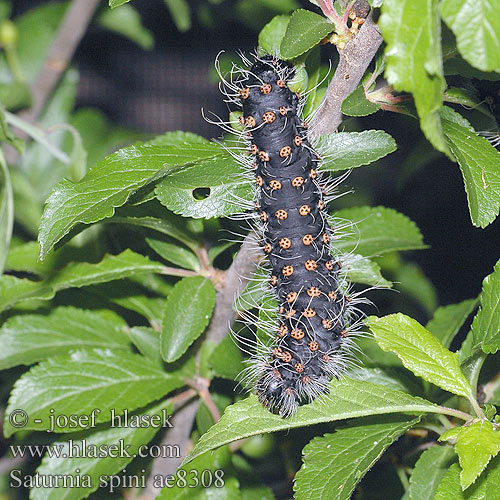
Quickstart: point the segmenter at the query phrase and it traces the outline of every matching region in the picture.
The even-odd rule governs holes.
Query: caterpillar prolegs
[[[331,182],[322,182],[318,171],[321,161],[308,140],[306,133],[307,125],[300,117],[301,99],[287,87],[294,74],[294,69],[287,63],[271,56],[257,58],[249,69],[238,70],[240,77],[229,83],[227,94],[233,102],[239,99],[243,112],[240,120],[245,126],[244,134],[250,142],[251,169],[255,175],[256,189],[257,230],[270,270],[269,289],[279,303],[278,323],[269,328],[270,342],[257,350],[248,373],[260,401],[271,411],[285,417],[294,413],[299,405],[311,401],[321,394],[327,393],[330,380],[340,375],[345,367],[347,348],[352,341],[347,337],[355,327],[356,310],[349,298],[340,262],[332,257],[332,243],[335,237],[326,208]]]

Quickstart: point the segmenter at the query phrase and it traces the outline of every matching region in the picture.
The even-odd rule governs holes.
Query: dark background
[[[184,34],[177,31],[162,0],[136,0],[131,4],[141,12],[144,25],[154,33],[157,46],[150,52],[145,52],[126,39],[96,27],[91,27],[78,49],[74,62],[81,74],[77,105],[99,107],[116,124],[155,134],[177,129],[192,131],[208,137],[218,136],[221,132],[202,118],[200,109],[211,110],[223,118],[228,114],[216,84],[208,78],[216,56],[222,50],[248,52],[256,47],[258,30],[274,13],[251,12],[251,19],[233,16],[234,1],[224,0],[214,8],[215,22],[213,27],[203,27],[194,19],[193,29]],[[355,188],[355,194],[342,198],[342,203],[384,205],[401,211],[416,222],[430,248],[411,255],[420,265],[437,289],[441,306],[476,296],[480,290],[482,279],[491,272],[500,255],[500,220],[484,229],[474,228],[471,223],[461,174],[458,165],[450,162],[443,155],[433,154],[432,149],[424,140],[416,122],[410,118],[383,111],[363,119],[346,121],[345,128],[352,130],[375,128],[386,130],[397,140],[399,150],[387,158],[367,168],[355,170],[346,182],[346,188]],[[14,16],[38,4],[46,2],[42,0],[15,0]],[[427,155],[431,159],[412,175],[408,175],[415,163]],[[330,46],[323,53],[325,60],[334,53]],[[189,1],[195,10],[201,2]],[[303,7],[313,8],[312,4],[304,0]]]

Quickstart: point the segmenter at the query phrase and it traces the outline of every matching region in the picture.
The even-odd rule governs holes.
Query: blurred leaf
[[[44,62],[49,49],[54,39],[61,20],[67,7],[67,2],[50,2],[30,9],[15,19],[15,23],[18,29],[19,37],[17,44],[17,52],[19,60],[21,74],[27,82],[31,83],[39,72]],[[11,72],[5,58],[4,54],[0,52],[0,80],[4,83],[12,81]]]
[[[259,46],[267,53],[281,58],[280,49],[281,43],[284,37],[290,18],[288,15],[277,15],[267,24],[266,24],[259,34],[258,39]]]
[[[342,102],[341,109],[342,113],[348,116],[366,116],[377,112],[381,107],[377,104],[366,99],[365,90],[363,84],[361,84]]]
[[[4,142],[8,144],[17,149],[20,154],[23,154],[25,146],[24,141],[15,136],[12,131],[11,131],[6,119],[5,113],[8,113],[0,106],[0,142]]]
[[[445,347],[449,347],[452,341],[458,332],[477,305],[477,299],[469,299],[456,304],[440,307],[435,311],[432,319],[427,323],[426,327]]]
[[[17,303],[33,299],[37,299],[50,300],[54,295],[54,290],[49,286],[42,285],[38,282],[31,281],[27,279],[22,279],[8,275],[0,276],[0,311],[6,310]]]
[[[200,276],[184,278],[175,285],[166,302],[163,321],[163,326],[160,338],[162,358],[167,362],[176,361],[203,332],[208,324],[212,314],[215,303],[215,289],[210,281]]]
[[[413,262],[409,263],[403,263],[398,268],[394,276],[394,281],[397,282],[396,288],[412,299],[423,308],[428,316],[432,315],[436,308],[438,303],[437,293],[431,281],[425,275],[420,267]]]
[[[444,66],[445,71],[445,75],[459,75],[463,76],[467,78],[476,78],[481,80],[496,81],[500,81],[500,73],[492,72],[483,72],[475,68],[470,65],[463,59],[458,55],[457,55],[446,60]]]
[[[299,407],[293,419],[285,419],[278,415],[273,414],[262,405],[254,395],[227,408],[218,423],[213,426],[207,433],[203,435],[193,450],[185,459],[184,464],[205,452],[236,440],[262,433],[307,426],[323,422],[329,422],[358,417],[391,413],[418,413],[435,410],[435,405],[423,399],[414,397],[400,391],[394,391],[389,388],[347,378],[342,378],[331,383],[329,387],[329,395],[323,398],[319,398],[310,404]]]
[[[303,450],[303,465],[296,475],[294,481],[295,499],[300,500],[321,500],[327,498],[331,500],[349,500],[357,484],[384,452],[398,437],[419,422],[420,417],[414,418],[402,416],[397,416],[385,421],[363,422],[362,424],[355,422],[347,427],[337,429],[335,433],[315,438],[308,443]]]
[[[180,32],[184,32],[188,31],[191,27],[191,10],[187,0],[164,0],[165,3],[169,10],[173,20],[177,28]]]
[[[238,346],[230,335],[227,335],[214,349],[209,358],[209,363],[215,376],[231,380],[235,380],[244,367],[242,363],[242,354]]]
[[[0,101],[5,108],[9,110],[16,110],[21,108],[28,107],[31,103],[31,97],[30,90],[27,84],[21,82],[13,81],[12,82],[0,83]]]
[[[497,8],[494,3],[489,0],[476,0],[472,2],[468,0],[442,0],[440,7],[442,18],[455,35],[458,50],[465,60],[475,67],[483,71],[500,71],[500,19]]]
[[[375,286],[386,288],[392,288],[392,283],[384,278],[381,274],[380,267],[377,263],[359,255],[354,254],[350,254],[347,264],[347,276],[349,281],[356,283],[360,283]]]
[[[462,470],[460,477],[460,481],[463,491],[476,481],[477,478],[486,467],[489,461],[499,453],[500,449],[500,432],[495,428],[491,422],[484,420],[482,421],[477,421],[469,425],[451,429],[440,436],[439,440],[444,441],[450,440],[455,442],[455,450],[459,456],[459,460]]]
[[[154,39],[152,33],[142,25],[140,15],[133,6],[126,5],[120,9],[113,10],[103,9],[96,19],[97,24],[106,29],[124,36],[138,45],[145,50],[151,50],[154,45]]]
[[[177,244],[153,238],[146,238],[147,244],[160,256],[167,261],[186,269],[197,271],[200,271],[200,264],[195,254],[188,250]]]
[[[391,153],[397,149],[394,139],[388,134],[380,130],[368,130],[361,132],[342,132],[325,135],[320,137],[314,144],[316,150],[322,159],[321,170],[334,172],[353,168],[369,164]]]
[[[10,0],[0,0],[0,20],[2,20],[10,17],[11,12],[12,8]]]
[[[281,44],[281,54],[284,59],[292,59],[301,55],[316,45],[326,36],[333,32],[335,28],[333,24],[327,18],[310,11],[299,9],[293,13]]]
[[[335,242],[335,247],[347,253],[352,251],[369,257],[397,250],[409,250],[426,248],[423,242],[421,233],[413,221],[404,215],[392,209],[385,207],[355,207],[338,211],[334,215],[336,219],[352,222],[354,226],[354,234],[344,235]]]
[[[440,38],[440,20],[437,0],[386,0],[382,7],[382,13],[379,22],[387,46],[385,51],[386,59],[385,77],[396,90],[412,93],[420,120],[422,131],[435,148],[451,156],[442,131],[439,112],[442,107],[443,94],[446,84],[443,74]]]
[[[92,351],[76,351],[70,354],[46,360],[33,367],[16,381],[10,396],[4,426],[4,432],[7,437],[18,431],[10,423],[8,417],[13,409],[22,408],[29,414],[29,421],[23,429],[44,431],[48,429],[51,410],[57,415],[63,414],[89,415],[95,407],[101,410],[96,419],[97,423],[108,421],[112,418],[110,410],[114,410],[116,415],[120,414],[126,409],[130,412],[162,397],[169,392],[184,385],[183,379],[174,373],[166,373],[155,366],[142,356],[121,350],[116,352],[96,350]],[[54,432],[77,432],[84,427],[71,428],[55,427]]]
[[[394,352],[401,360],[404,366],[418,376],[452,393],[468,398],[472,398],[472,390],[469,383],[461,371],[457,353],[453,353],[448,350],[428,331],[416,321],[405,315],[398,313],[379,318],[371,316],[364,321],[373,333],[377,342],[383,350]]]
[[[25,121],[21,124],[17,116],[7,115],[14,125],[14,118],[17,118],[15,125],[30,135],[36,141],[30,143],[20,161],[20,168],[27,177],[32,187],[33,193],[40,209],[54,186],[64,177],[73,177],[73,167],[70,156],[63,149],[67,138],[67,132],[59,127],[62,123],[66,123],[69,119],[74,106],[79,75],[75,70],[70,68],[65,73],[63,78],[52,94],[35,126]],[[70,151],[71,144],[68,139],[68,151]]]
[[[433,500],[495,500],[495,497],[487,498],[485,495],[486,482],[484,477],[480,477],[476,484],[472,485],[467,491],[462,491],[460,483],[460,467],[457,463],[451,465],[439,485]]]
[[[72,307],[59,307],[51,310],[50,314],[44,315],[37,314],[12,316],[0,327],[0,340],[2,347],[0,354],[0,369],[4,369],[21,364],[30,365],[36,362],[56,355],[65,354],[74,349],[90,349],[97,348],[128,349],[130,344],[126,332],[127,326],[123,320],[114,313],[108,311],[104,314]]]
[[[183,142],[173,146],[163,146],[139,144],[124,148],[106,158],[94,166],[80,182],[74,183],[65,179],[55,187],[46,204],[40,227],[39,238],[41,245],[41,258],[43,259],[56,243],[79,223],[90,224],[112,216],[116,207],[122,206],[133,193],[143,186],[184,166],[199,162],[203,159],[215,158],[224,153],[218,145],[211,143],[204,144]]]
[[[432,500],[437,487],[443,478],[452,462],[455,460],[455,455],[451,446],[432,446],[430,449],[424,450],[417,461],[410,477],[409,500]]]
[[[450,148],[459,163],[464,180],[472,223],[483,228],[495,220],[499,213],[500,207],[500,154],[485,138],[478,135],[464,118],[449,107],[445,107],[442,112],[443,128]]]
[[[252,188],[245,176],[245,170],[234,159],[231,155],[225,153],[225,155],[204,160],[187,166],[167,177],[157,184],[155,191],[158,200],[170,210],[185,217],[202,218],[208,218],[232,215],[244,211],[246,207],[244,202],[252,200]]]
[[[2,150],[0,150],[0,275],[3,273],[9,250],[12,233],[14,218],[14,207],[12,186],[11,184],[9,172]]]
[[[308,53],[305,63],[305,69],[308,75],[308,83],[305,95],[305,101],[302,113],[302,116],[309,118],[317,106],[316,100],[319,93],[326,89],[326,82],[320,82],[321,64],[321,53],[320,48],[318,45]]]
[[[138,427],[120,426],[99,430],[87,436],[83,440],[59,441],[53,446],[62,445],[61,452],[63,456],[57,457],[46,454],[36,472],[41,477],[49,477],[61,474],[67,478],[74,476],[74,484],[82,484],[77,488],[59,486],[55,488],[32,488],[30,492],[30,499],[35,500],[79,500],[86,497],[105,483],[111,488],[113,475],[121,472],[125,467],[137,454],[140,448],[151,441],[160,428],[156,424]],[[152,416],[163,420],[164,414],[171,414],[174,406],[167,400],[139,413],[138,418],[145,422],[153,422]],[[89,456],[75,457],[71,452],[72,447],[82,450],[110,450],[109,454],[104,454],[94,458]],[[111,446],[119,446],[122,442],[126,452],[115,455]],[[85,482],[81,480],[86,475],[90,476],[90,487],[85,487]],[[73,481],[69,479],[67,483],[71,485]]]
[[[124,4],[130,1],[131,0],[109,0],[109,5],[111,8],[115,8]]]

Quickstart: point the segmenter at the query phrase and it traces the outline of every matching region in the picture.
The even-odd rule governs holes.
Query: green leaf
[[[303,450],[303,464],[295,477],[294,488],[297,500],[349,500],[357,484],[390,445],[401,435],[417,423],[421,419],[398,416],[381,422],[355,423],[348,427],[337,429],[335,433],[314,438]]]
[[[196,277],[184,278],[177,283],[168,297],[164,311],[163,326],[160,338],[162,358],[167,362],[173,362],[183,355],[191,344],[203,333],[211,317],[215,303],[215,289],[210,281],[200,276]]]
[[[195,254],[192,252],[177,244],[154,238],[146,238],[147,244],[160,256],[167,261],[186,269],[197,271],[200,271],[200,264]]]
[[[472,398],[472,390],[468,381],[461,371],[457,353],[450,352],[428,331],[416,321],[405,315],[398,313],[379,318],[373,317],[367,318],[366,322],[382,350],[394,352],[401,360],[404,366],[418,376],[448,391],[468,398]]]
[[[423,133],[436,149],[450,155],[441,127],[439,112],[442,107],[443,93],[446,87],[442,65],[440,23],[437,0],[386,0],[382,7],[382,13],[379,22],[387,46],[385,51],[386,59],[385,75],[388,81],[397,91],[412,92]]]
[[[292,59],[301,55],[316,45],[326,36],[334,31],[334,25],[326,18],[313,12],[302,9],[293,12],[281,44],[281,56],[285,59]]]
[[[127,326],[125,322],[113,312],[109,311],[104,314],[72,307],[55,308],[47,315],[20,315],[9,318],[0,329],[0,342],[2,346],[0,353],[0,369],[4,369],[21,364],[29,365],[52,356],[63,354],[76,349],[110,348],[115,349],[129,349],[129,341],[126,334]]]
[[[196,459],[188,466],[184,466],[178,469],[174,481],[170,481],[170,485],[162,489],[156,500],[240,500],[240,496],[238,488],[238,482],[234,477],[230,477],[231,468],[231,454],[226,446],[213,453],[209,453]],[[196,477],[199,479],[198,484],[194,487],[186,487],[183,482],[175,480],[181,477],[180,471],[186,474],[186,485],[189,485],[189,479]],[[201,477],[211,478],[212,482],[205,488],[202,483]],[[215,484],[217,476],[222,478]],[[204,471],[212,473],[209,475]],[[194,479],[191,485],[194,486]]]
[[[334,172],[353,168],[369,164],[389,154],[397,149],[394,139],[388,134],[380,130],[368,130],[361,132],[342,132],[325,135],[320,137],[315,143],[315,148],[322,159],[321,170]]]
[[[254,435],[316,424],[366,416],[393,413],[409,413],[434,412],[436,407],[433,403],[410,395],[400,391],[395,391],[388,388],[361,381],[346,378],[332,381],[329,387],[329,395],[317,399],[311,404],[299,407],[293,418],[289,419],[284,419],[278,415],[273,414],[262,405],[254,395],[227,408],[218,423],[213,426],[207,433],[203,435],[193,450],[183,462],[186,463],[205,452],[233,441]]]
[[[180,32],[184,32],[188,31],[191,27],[191,10],[187,0],[164,0],[166,5],[169,10],[173,20],[177,28]]]
[[[98,263],[94,264],[88,263],[71,263],[61,270],[46,283],[57,291],[68,288],[88,286],[88,285],[101,283],[141,274],[153,272],[162,273],[164,268],[162,264],[153,261],[128,249],[117,255],[105,255],[103,259]]]
[[[474,67],[484,71],[500,71],[500,22],[497,5],[489,0],[443,0],[440,6],[442,18],[455,35],[458,50],[465,60]]]
[[[352,222],[354,226],[354,234],[343,236],[335,243],[335,247],[347,253],[352,251],[369,257],[397,250],[410,250],[427,248],[423,242],[422,236],[414,222],[404,215],[392,209],[384,207],[368,207],[357,207],[341,210],[335,213],[335,218]]]
[[[470,299],[459,303],[441,307],[436,310],[432,319],[427,323],[426,327],[445,347],[449,347],[452,341],[466,320],[475,308],[477,304],[477,299]]]
[[[9,250],[12,233],[14,218],[14,211],[13,192],[8,169],[2,151],[0,151],[0,276],[3,272]]]
[[[480,295],[480,307],[475,317],[471,327],[473,338],[474,347],[481,347],[484,352],[492,354],[496,352],[500,347],[500,260],[495,265],[494,272],[485,278],[483,282],[482,291]]]
[[[160,350],[160,337],[159,332],[147,327],[134,327],[130,329],[130,336],[133,343],[137,348],[141,354],[160,365],[162,362]]]
[[[350,282],[359,283],[381,287],[386,288],[392,288],[392,283],[381,276],[380,267],[377,263],[372,261],[367,258],[354,254],[350,254],[347,263],[347,276]]]
[[[109,490],[111,483],[111,476],[121,472],[129,462],[131,462],[138,452],[140,447],[145,445],[151,441],[159,429],[156,424],[140,427],[117,426],[98,431],[86,436],[83,440],[61,441],[53,443],[54,447],[61,446],[61,454],[71,455],[71,447],[86,450],[110,450],[109,455],[96,458],[86,457],[52,457],[46,454],[36,472],[42,477],[48,477],[60,474],[64,477],[75,476],[74,482],[82,486],[74,488],[69,487],[45,488],[32,487],[29,497],[33,500],[79,500],[88,496],[91,492],[96,490],[106,482]],[[151,422],[155,419],[163,419],[165,415],[171,414],[173,410],[172,404],[167,401],[162,402],[138,414],[138,418]],[[119,450],[121,442],[126,451],[116,456],[114,447]],[[89,475],[89,487],[85,487],[83,477]]]
[[[366,97],[364,86],[361,84],[347,97],[346,97],[342,103],[341,108],[342,113],[348,116],[367,116],[376,112],[380,109],[380,106],[376,103],[369,101]]]
[[[249,205],[252,198],[252,187],[246,178],[244,168],[237,163],[231,155],[226,153],[222,156],[206,160],[201,160],[195,165],[190,165],[167,177],[157,184],[155,191],[156,196],[160,202],[175,213],[185,217],[202,218],[208,218],[232,215],[244,211],[247,207],[242,205],[241,199],[248,200]]]
[[[109,0],[109,5],[111,8],[115,8],[129,2],[131,0]]]
[[[152,33],[142,25],[140,14],[131,6],[127,5],[122,8],[117,10],[111,10],[105,9],[101,11],[96,20],[97,24],[106,29],[124,36],[134,42],[145,50],[151,50],[154,45],[154,39]]]
[[[486,496],[485,500],[495,500],[498,495],[498,491],[500,491],[500,457],[497,456],[497,458],[493,459],[489,466],[487,471],[488,473],[486,480]],[[480,477],[478,483],[480,483],[482,478]]]
[[[480,477],[476,484],[472,485],[467,491],[462,491],[460,483],[460,467],[457,463],[451,465],[442,480],[437,489],[433,500],[490,500],[490,498],[485,497],[486,491],[486,482],[483,477]],[[495,500],[495,497],[491,497],[491,500]]]
[[[443,128],[449,146],[460,166],[464,180],[472,223],[483,228],[495,220],[499,213],[500,207],[500,154],[485,138],[478,135],[464,118],[449,107],[445,107],[442,112]]]
[[[491,422],[484,420],[482,421],[477,421],[472,424],[453,429],[442,434],[439,439],[442,440],[456,440],[455,445],[455,450],[459,456],[459,460],[462,470],[460,477],[460,482],[463,490],[467,489],[477,478],[486,467],[489,461],[499,453],[500,449],[500,431],[494,427]]]
[[[115,223],[123,223],[142,227],[156,231],[176,239],[183,243],[194,251],[198,249],[199,243],[199,238],[186,227],[186,220],[172,213],[165,210],[165,213],[162,218],[150,217],[127,217],[115,216],[108,222]]]
[[[259,47],[267,53],[281,58],[280,49],[281,43],[285,35],[288,24],[290,20],[290,16],[286,15],[277,15],[267,24],[266,24],[259,34],[258,39]]]
[[[37,299],[50,300],[54,295],[54,290],[49,286],[45,286],[39,282],[29,281],[31,280],[18,278],[8,275],[0,276],[0,311],[8,309],[17,303],[33,299]]]
[[[436,489],[445,475],[450,465],[455,459],[455,455],[451,446],[433,446],[423,452],[416,463],[410,478],[409,496],[409,500],[433,500]]]
[[[147,144],[139,144],[121,149],[95,165],[78,184],[64,180],[55,187],[46,204],[40,227],[39,239],[41,247],[42,260],[57,242],[78,224],[91,224],[112,216],[116,207],[124,205],[131,195],[141,187],[185,166],[222,155],[223,151],[218,145],[210,143],[180,142],[175,145],[162,146]]]
[[[14,409],[22,409],[28,413],[29,420],[23,430],[35,430],[44,431],[50,429],[50,415],[90,415],[93,409],[97,408],[101,411],[95,418],[96,423],[108,421],[112,418],[111,409],[117,416],[126,409],[130,412],[146,405],[184,384],[183,379],[174,373],[170,374],[159,369],[142,356],[121,350],[116,352],[96,350],[92,351],[76,351],[70,354],[46,360],[33,367],[16,381],[10,396],[4,424],[4,431],[6,438],[19,430],[13,427],[7,418]],[[73,432],[85,429],[84,425],[75,428],[61,427],[55,425],[54,432]]]

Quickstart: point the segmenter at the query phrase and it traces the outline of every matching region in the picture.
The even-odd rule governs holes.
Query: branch
[[[33,122],[37,120],[47,101],[60,79],[66,69],[96,10],[101,0],[73,0],[68,9],[61,23],[61,26],[39,73],[31,86],[31,91],[33,99],[33,104],[30,110],[25,113],[23,117],[25,120]]]
[[[359,32],[352,40],[348,42],[344,50],[339,50],[340,60],[334,75],[330,83],[324,98],[311,122],[309,130],[309,138],[314,139],[322,135],[335,132],[342,120],[341,105],[344,99],[355,90],[383,40],[377,25],[373,21],[373,10],[366,19]]]
[[[232,307],[234,299],[245,287],[249,278],[255,270],[260,256],[255,252],[256,240],[256,235],[252,232],[246,236],[238,253],[229,269],[225,271],[221,287],[217,292],[215,309],[206,333],[206,339],[219,342],[227,335],[229,328],[235,317],[235,312]],[[185,406],[175,413],[173,428],[167,430],[162,440],[162,444],[175,444],[180,447],[182,457],[186,455],[189,450],[189,439],[199,401],[198,399]],[[154,487],[154,475],[161,475],[165,477],[171,474],[175,474],[182,458],[160,458],[154,460],[152,470],[147,482],[147,486],[139,500],[153,500],[160,490]]]

